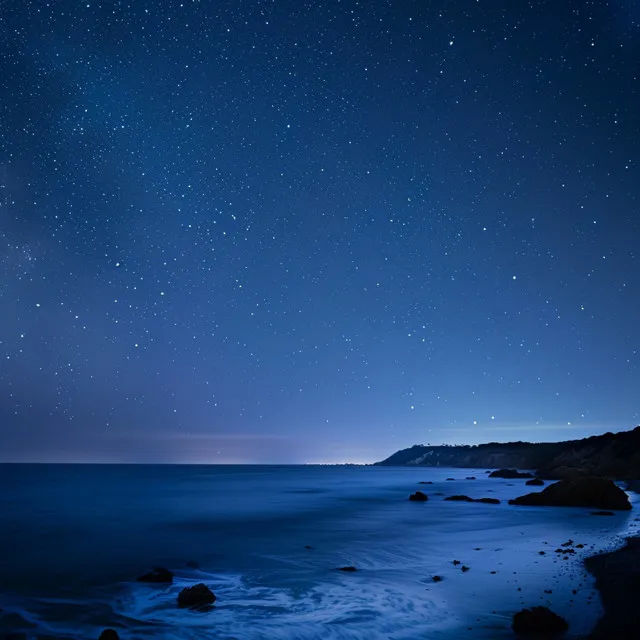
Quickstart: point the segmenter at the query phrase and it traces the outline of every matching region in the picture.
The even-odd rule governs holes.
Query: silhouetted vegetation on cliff
[[[597,475],[631,479],[640,478],[640,426],[631,431],[605,434],[582,439],[553,443],[539,443],[517,442],[459,446],[443,445],[435,446],[417,445],[397,452],[388,458],[375,464],[388,466],[469,467],[536,469],[539,476],[553,479],[584,475]]]

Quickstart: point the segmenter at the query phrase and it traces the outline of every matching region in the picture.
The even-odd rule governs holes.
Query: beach
[[[3,528],[0,535],[0,634],[19,633],[20,637],[97,638],[102,628],[115,627],[122,638],[354,639],[380,637],[396,639],[512,638],[512,615],[522,608],[543,604],[569,620],[568,638],[584,638],[595,628],[603,612],[593,576],[584,569],[583,560],[597,553],[617,549],[634,530],[634,510],[607,517],[592,516],[590,509],[511,506],[506,501],[536,488],[524,486],[525,480],[489,479],[483,469],[280,466],[1,465]],[[211,612],[194,612],[176,607],[176,596],[182,588],[201,582],[209,585],[218,598]],[[155,565],[168,568],[176,577],[171,585],[148,585],[136,579]],[[460,494],[498,499],[500,504],[452,502],[444,498]],[[594,573],[603,587],[603,600],[609,616],[608,585],[600,567]],[[407,498],[418,489],[428,495],[428,501],[416,504]],[[571,542],[572,553],[558,552],[566,542]],[[353,573],[338,570],[353,565]]]

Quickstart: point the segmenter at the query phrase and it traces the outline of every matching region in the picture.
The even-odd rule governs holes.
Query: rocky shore
[[[630,431],[611,433],[571,441],[535,443],[521,442],[497,443],[493,442],[479,445],[433,446],[418,445],[398,451],[386,459],[375,464],[382,466],[404,466],[490,468],[508,467],[518,469],[535,469],[538,477],[546,479],[558,479],[585,476],[602,476],[630,480],[640,480],[640,426]]]
[[[640,570],[640,537],[633,537],[628,539],[625,547],[615,551],[590,557],[585,562],[586,567],[595,578],[595,586],[599,591],[604,609],[604,613],[588,640],[628,640],[640,637]]]

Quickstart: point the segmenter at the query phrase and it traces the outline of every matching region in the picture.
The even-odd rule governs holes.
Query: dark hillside
[[[600,475],[631,479],[640,478],[640,426],[631,431],[604,434],[583,439],[552,443],[535,443],[519,442],[458,446],[428,446],[418,445],[399,451],[377,464],[386,466],[469,467],[536,469],[541,477],[558,478],[579,474]]]

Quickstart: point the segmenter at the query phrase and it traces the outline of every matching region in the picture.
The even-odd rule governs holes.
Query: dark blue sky
[[[4,2],[0,36],[0,143],[0,458],[6,460],[261,462],[374,461],[415,443],[566,439],[633,427],[640,421],[640,199],[640,10],[632,0],[515,2],[511,0],[383,1],[247,1]]]

